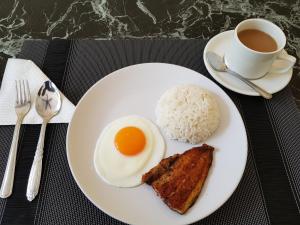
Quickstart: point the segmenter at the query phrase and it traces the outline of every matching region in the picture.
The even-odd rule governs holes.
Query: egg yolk
[[[114,142],[117,149],[123,154],[128,156],[132,156],[137,154],[143,151],[144,148],[146,143],[146,139],[144,134],[142,130],[138,128],[134,127],[124,127],[117,132]]]

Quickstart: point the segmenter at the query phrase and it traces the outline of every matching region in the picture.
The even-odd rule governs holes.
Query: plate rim
[[[203,59],[205,66],[209,73],[213,78],[214,80],[226,88],[230,90],[243,95],[259,97],[260,96],[257,92],[250,90],[244,90],[231,86],[230,83],[226,82],[225,83],[222,79],[221,80],[219,75],[217,75],[218,73],[213,70],[207,61],[205,54],[207,51],[210,44],[217,38],[218,38],[223,35],[229,35],[229,34],[234,32],[234,30],[228,30],[217,34],[211,38],[210,39],[207,43],[203,51]],[[274,94],[284,89],[290,82],[292,78],[293,73],[293,69],[292,68],[285,74],[288,74],[289,78],[286,84],[279,88],[274,91],[270,91],[271,94]],[[263,78],[260,78],[256,80],[259,80]],[[286,49],[282,50],[285,51],[285,50]]]
[[[72,127],[73,118],[78,108],[81,103],[85,98],[95,87],[97,85],[107,79],[109,79],[113,76],[117,76],[120,70],[124,70],[130,67],[142,66],[146,64],[157,65],[163,64],[163,65],[179,67],[184,69],[189,70],[203,77],[214,84],[227,97],[235,109],[243,126],[242,132],[245,139],[245,156],[242,169],[240,175],[237,180],[235,186],[232,190],[230,194],[228,194],[227,198],[214,209],[207,213],[202,216],[195,219],[187,219],[187,221],[183,223],[180,223],[180,225],[190,224],[201,220],[207,217],[212,214],[225,204],[234,193],[239,185],[241,181],[244,174],[247,162],[249,147],[248,138],[245,124],[242,115],[233,101],[227,93],[212,80],[195,70],[182,66],[175,64],[169,63],[151,62],[146,63],[140,63],[127,66],[114,71],[106,75],[102,78],[93,84],[84,94],[80,99],[76,105],[74,112],[68,126],[66,137],[66,149],[68,165],[70,169],[72,175],[77,185],[86,198],[96,207],[107,215],[115,219],[125,223],[131,223],[127,219],[122,217],[123,216],[116,215],[109,210],[99,206],[88,194],[81,186],[79,181],[71,165],[69,149],[69,137],[70,131]]]

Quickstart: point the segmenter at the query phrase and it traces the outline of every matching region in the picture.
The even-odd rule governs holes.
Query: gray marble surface
[[[49,0],[45,1],[37,0],[0,0],[0,67],[7,56],[15,56],[19,51],[25,39],[78,38],[109,39],[120,38],[174,38],[187,39],[191,38],[208,39],[223,31],[233,29],[242,19],[257,17],[265,18],[272,21],[281,27],[287,35],[287,51],[300,59],[300,0],[278,1],[269,1],[249,0],[241,1],[227,0],[223,1],[217,0],[119,0]],[[300,108],[300,64],[298,59],[294,69],[294,74],[291,84],[293,94],[298,105]]]

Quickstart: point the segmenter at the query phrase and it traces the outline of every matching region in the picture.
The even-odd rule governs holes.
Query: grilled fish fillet
[[[176,154],[162,160],[159,164],[142,176],[142,181],[152,186],[155,191],[170,208],[178,213],[183,214],[193,205],[200,193],[209,171],[213,158],[213,152],[214,148],[208,145],[204,144],[202,146],[193,148],[181,154]]]

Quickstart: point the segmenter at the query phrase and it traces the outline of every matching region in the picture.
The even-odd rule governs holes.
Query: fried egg
[[[99,137],[96,145],[94,157],[94,166],[99,176],[108,184],[120,187],[133,187],[141,184],[142,175],[160,162],[164,155],[165,151],[165,145],[164,140],[158,128],[149,120],[139,116],[129,116],[123,117],[113,121],[104,128]]]

